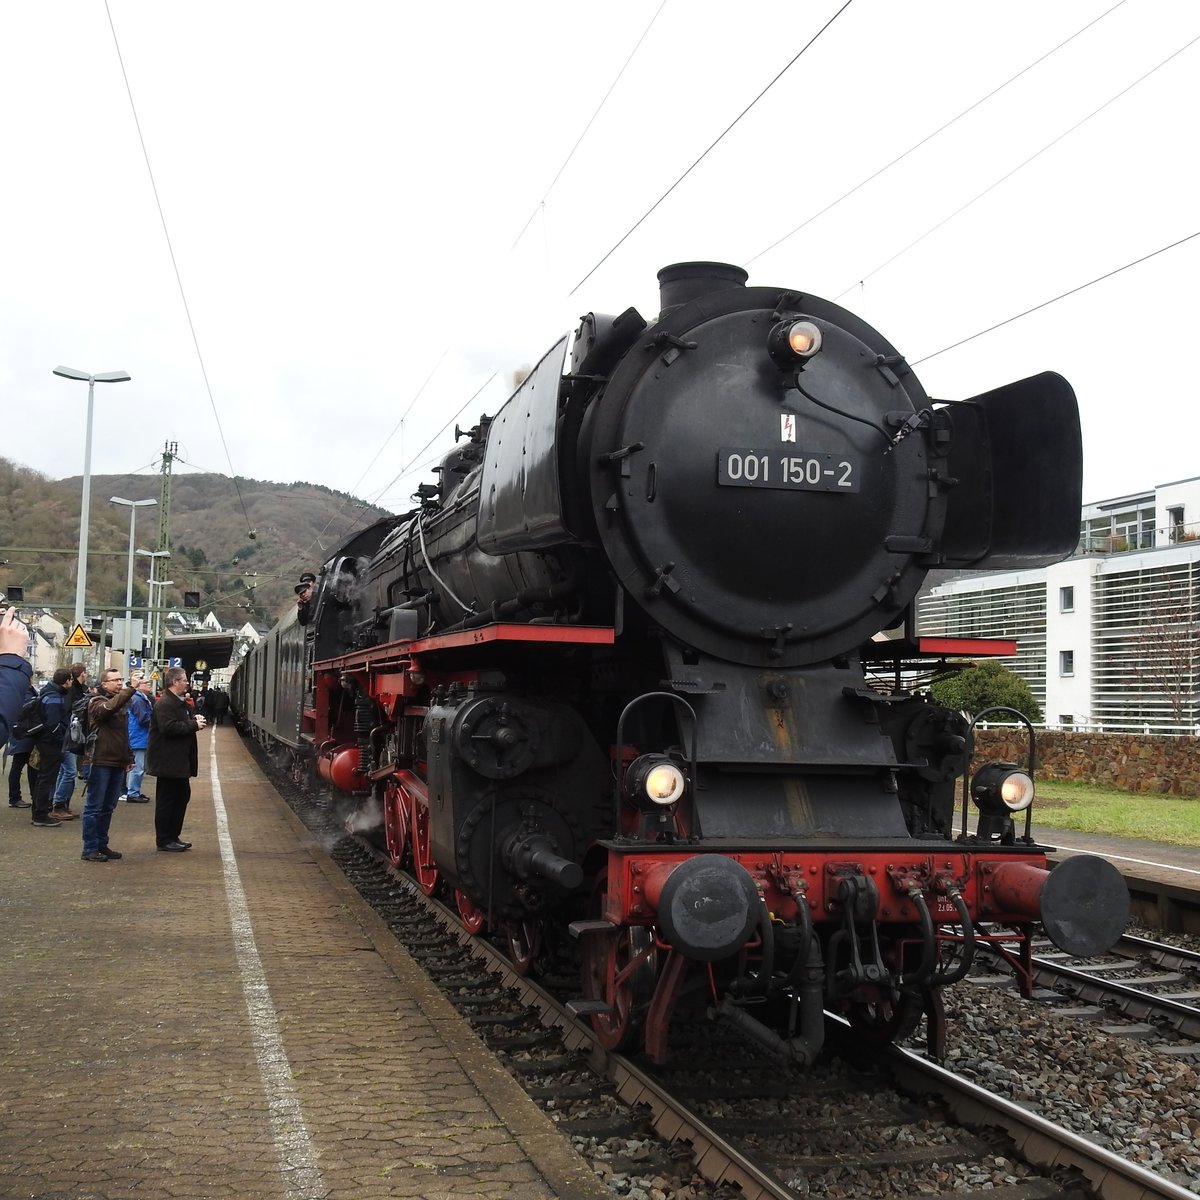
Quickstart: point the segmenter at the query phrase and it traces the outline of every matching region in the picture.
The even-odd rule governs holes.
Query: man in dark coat
[[[185,699],[188,689],[188,677],[185,669],[176,667],[167,669],[164,678],[165,690],[155,706],[152,717],[147,752],[146,773],[156,777],[155,812],[156,843],[159,851],[182,852],[190,849],[192,843],[180,840],[190,793],[190,779],[198,775],[198,750],[196,734],[206,726],[205,716],[194,712]]]
[[[42,704],[43,726],[35,737],[34,744],[39,756],[38,781],[33,796],[32,825],[41,828],[61,828],[61,820],[52,814],[52,796],[63,754],[63,741],[70,715],[66,702],[66,688],[71,675],[65,667],[56,670],[50,683],[46,684],[39,693]]]
[[[28,645],[28,633],[22,622],[18,619],[16,609],[10,608],[0,614],[0,745],[8,744],[11,727],[18,717],[26,699],[32,673],[32,667],[25,657]]]

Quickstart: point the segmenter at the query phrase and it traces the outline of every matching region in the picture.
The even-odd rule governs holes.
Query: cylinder
[[[536,834],[517,841],[510,845],[507,856],[511,869],[522,879],[533,877],[545,879],[569,891],[579,887],[583,879],[583,871],[581,865],[558,854],[549,839]]]
[[[747,272],[737,265],[701,261],[672,264],[661,269],[657,276],[660,287],[660,318],[670,310],[704,295],[735,287],[744,287],[748,278]]]
[[[322,779],[344,792],[351,793],[365,789],[366,783],[359,770],[360,752],[357,746],[349,746],[343,745],[324,752],[317,759],[318,772]]]

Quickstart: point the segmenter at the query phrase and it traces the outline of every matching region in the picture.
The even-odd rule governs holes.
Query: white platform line
[[[1072,847],[1064,844],[1051,836],[1053,830],[1043,829],[1040,834],[1034,832],[1036,837],[1045,844],[1054,846],[1056,850],[1066,851],[1070,853],[1089,854],[1111,860],[1125,862],[1200,876],[1200,870],[1183,867],[1168,863],[1125,856],[1103,850]],[[962,832],[957,823],[953,826],[957,834]]]
[[[317,1200],[328,1195],[303,1115],[256,942],[230,834],[219,780],[215,735],[210,735],[210,774],[219,845],[233,937],[259,1070],[266,1094],[272,1133],[278,1154],[284,1187],[288,1200]]]

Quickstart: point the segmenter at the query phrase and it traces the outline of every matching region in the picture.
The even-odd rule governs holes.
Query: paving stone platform
[[[204,1200],[221,1197],[257,1200],[488,1197],[598,1199],[610,1195],[360,900],[263,778],[235,730],[227,726],[201,735],[201,766],[183,836],[195,844],[186,855],[155,851],[152,805],[119,805],[110,840],[125,856],[107,864],[82,863],[79,821],[53,831],[32,827],[28,810],[0,809],[0,1197],[45,1200]]]

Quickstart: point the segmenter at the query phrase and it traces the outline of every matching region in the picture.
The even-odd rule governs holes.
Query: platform
[[[5,923],[0,971],[0,1196],[93,1200],[226,1197],[297,1200],[421,1197],[600,1198],[610,1194],[359,899],[262,776],[233,727],[201,734],[201,765],[184,834],[195,846],[185,855],[155,850],[152,805],[118,805],[110,837],[124,859],[103,864],[81,862],[80,822],[52,831],[32,827],[28,810],[3,809],[0,828],[0,918]]]

